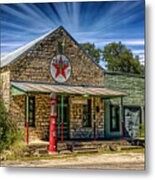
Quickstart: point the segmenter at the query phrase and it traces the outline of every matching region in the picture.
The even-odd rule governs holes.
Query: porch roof
[[[53,92],[59,94],[68,95],[72,95],[93,96],[99,96],[105,98],[119,97],[126,96],[127,94],[122,92],[116,91],[102,87],[90,86],[82,86],[64,85],[60,85],[44,83],[30,82],[11,82],[12,87],[13,89],[12,93],[13,95],[17,95],[31,93],[49,93]]]

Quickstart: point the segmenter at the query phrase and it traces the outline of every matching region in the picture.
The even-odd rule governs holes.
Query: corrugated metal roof
[[[83,86],[79,86],[61,85],[57,85],[42,83],[23,82],[11,82],[12,85],[17,88],[21,90],[22,91],[26,92],[39,93],[49,93],[54,92],[60,94],[80,95],[90,95],[94,96],[111,97],[116,97],[124,96],[128,95],[122,92],[116,91],[102,87],[97,87]]]

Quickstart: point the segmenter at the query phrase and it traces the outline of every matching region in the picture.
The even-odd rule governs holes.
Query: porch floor
[[[63,143],[60,141],[58,141],[57,146],[58,153],[62,154],[75,153],[79,153],[96,152],[110,150],[112,151],[119,150],[123,147],[131,146],[131,145],[128,141],[124,140],[113,140],[91,141],[82,141],[72,140],[68,140]],[[37,156],[49,154],[48,153],[49,142],[47,141],[37,140],[35,141],[31,141],[28,145],[28,149],[30,156]]]
[[[126,140],[108,140],[92,141],[66,140],[68,141],[64,141],[64,143],[61,143],[61,141],[58,141],[57,145],[57,149],[59,154],[80,153],[91,153],[105,151],[113,151],[128,150],[139,149],[143,148],[142,145],[138,144],[133,144],[130,142]],[[50,153],[48,152],[49,142],[47,141],[38,140],[34,141],[31,141],[28,145],[26,156],[42,156],[47,155]]]
[[[76,145],[85,145],[92,144],[96,145],[111,144],[124,145],[128,145],[130,144],[129,141],[125,140],[95,140],[97,141],[89,140],[64,140],[63,144],[59,139],[57,144],[59,145],[61,144]],[[49,145],[49,141],[41,140],[33,140],[35,141],[30,141],[28,145],[30,146],[35,145]]]

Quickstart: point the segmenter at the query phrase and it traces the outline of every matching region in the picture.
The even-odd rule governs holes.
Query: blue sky
[[[144,62],[144,9],[145,9],[143,0],[137,0],[137,1],[93,2],[72,2],[64,3],[43,3],[11,4],[0,4],[1,12],[0,10],[1,24],[1,56],[2,56],[20,47],[44,34],[51,30],[51,29],[61,25],[80,43],[88,42],[95,43],[96,47],[103,48],[107,44],[113,42],[118,42],[120,41],[132,50],[133,54],[141,56],[140,57],[141,62]]]

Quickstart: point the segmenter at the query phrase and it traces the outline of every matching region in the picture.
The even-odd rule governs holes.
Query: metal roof
[[[105,98],[116,97],[125,96],[128,95],[122,92],[116,91],[102,87],[97,87],[91,86],[93,87],[87,86],[79,86],[63,85],[59,85],[43,83],[23,82],[11,82],[12,86],[18,89],[19,90],[23,91],[27,93],[49,93],[53,92],[58,94],[62,94],[79,95],[83,95],[100,96]]]

